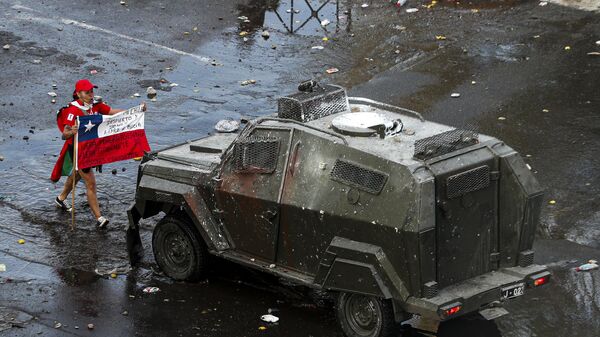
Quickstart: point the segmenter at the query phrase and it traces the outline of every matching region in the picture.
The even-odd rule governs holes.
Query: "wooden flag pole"
[[[76,160],[77,156],[78,138],[78,131],[75,136],[74,142],[73,169],[73,174],[72,181],[73,179],[72,192],[71,190],[72,196],[72,201],[71,214],[72,216],[71,231],[75,230],[76,226],[75,225],[75,197],[76,189],[77,173],[78,173]],[[76,130],[78,130],[79,124],[78,120],[77,119],[76,126]]]

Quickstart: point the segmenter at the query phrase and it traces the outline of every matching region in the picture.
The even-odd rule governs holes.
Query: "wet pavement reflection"
[[[275,112],[277,96],[294,91],[297,83],[308,78],[344,85],[352,96],[363,96],[423,112],[425,118],[459,127],[467,125],[503,140],[520,152],[547,190],[546,201],[557,201],[544,207],[536,248],[536,262],[550,264],[554,282],[527,298],[517,299],[506,305],[510,315],[491,322],[474,316],[441,324],[438,336],[596,336],[600,334],[598,272],[578,273],[573,268],[591,258],[600,258],[600,175],[596,172],[600,164],[600,101],[597,88],[600,63],[586,54],[600,37],[600,14],[551,5],[541,7],[534,2],[502,1],[439,2],[427,8],[414,1],[399,9],[386,1],[368,1],[365,9],[358,2],[338,0],[161,2],[129,2],[128,7],[115,4],[94,7],[96,16],[89,17],[88,10],[58,1],[53,5],[0,0],[8,10],[0,29],[0,44],[13,44],[11,52],[0,54],[0,66],[7,70],[0,82],[0,156],[0,261],[8,270],[0,273],[0,304],[27,321],[21,328],[0,329],[3,336],[101,335],[106,336],[341,336],[329,304],[313,300],[308,290],[220,260],[206,281],[193,284],[172,282],[158,271],[150,252],[151,231],[159,217],[142,221],[142,238],[147,251],[142,266],[129,272],[125,244],[126,209],[133,201],[138,162],[130,161],[106,165],[103,173],[97,175],[100,205],[112,223],[106,231],[97,231],[85,201],[83,185],[78,186],[76,197],[78,230],[68,231],[69,215],[57,211],[51,203],[63,184],[52,185],[47,179],[62,143],[53,124],[56,106],[43,101],[39,119],[31,120],[32,100],[44,100],[52,82],[58,82],[59,103],[68,99],[72,83],[93,68],[101,71],[91,79],[100,84],[99,92],[115,107],[127,107],[141,102],[132,93],[143,93],[148,85],[158,89],[157,102],[150,102],[145,127],[153,150],[209,134],[219,119],[261,116]],[[83,30],[60,21],[65,15],[92,25],[176,49],[185,55],[104,32]],[[258,319],[272,308],[281,319],[279,325],[266,325]],[[77,47],[90,36],[106,49],[95,51]],[[162,290],[155,294],[143,294],[145,286],[157,286]],[[325,69],[339,67],[340,73],[327,76]],[[405,13],[407,7],[419,7],[418,13]],[[241,82],[252,78],[257,84],[242,86]],[[116,278],[100,274],[117,269]],[[408,329],[398,335],[421,335]],[[33,59],[42,58],[43,71]],[[132,23],[132,14],[145,19]],[[96,325],[93,332],[86,329],[89,323]],[[36,93],[32,99],[21,92]],[[65,48],[49,49],[57,43]],[[455,91],[461,98],[449,97]]]

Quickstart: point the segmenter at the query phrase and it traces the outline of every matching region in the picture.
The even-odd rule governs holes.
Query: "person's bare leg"
[[[66,200],[73,187],[73,174],[71,174],[67,179],[63,188],[63,190],[59,196],[59,199],[62,201]],[[81,178],[78,174],[76,182],[77,184],[80,180]]]
[[[84,181],[86,186],[86,192],[88,203],[92,212],[97,220],[101,215],[99,206],[97,198],[96,182],[93,170],[91,170],[87,173],[80,170],[79,173],[81,177]]]

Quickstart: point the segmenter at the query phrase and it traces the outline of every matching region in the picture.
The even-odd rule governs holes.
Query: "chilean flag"
[[[144,113],[141,109],[141,105],[114,115],[104,115],[98,114],[82,116],[78,117],[79,124],[78,131],[76,135],[77,156],[75,164],[76,169],[87,168],[104,164],[143,156],[145,152],[149,152],[150,148],[146,138],[144,127]]]

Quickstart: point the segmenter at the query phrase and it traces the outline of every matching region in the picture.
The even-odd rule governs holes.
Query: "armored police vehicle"
[[[138,226],[139,220],[164,212],[165,216],[153,230],[152,247],[157,264],[169,276],[177,280],[197,280],[202,277],[209,256],[217,256],[325,292],[334,297],[339,324],[347,336],[380,337],[393,335],[399,323],[413,315],[436,322],[478,312],[490,319],[503,314],[502,302],[524,295],[549,281],[550,275],[545,266],[533,264],[532,246],[542,204],[542,189],[518,153],[496,138],[427,121],[415,112],[362,98],[349,98],[343,88],[333,85],[319,85],[312,81],[300,85],[298,93],[278,99],[278,114],[249,121],[240,133],[219,133],[145,155],[139,169],[135,203],[129,211],[128,244],[131,259],[135,262],[142,251]]]

